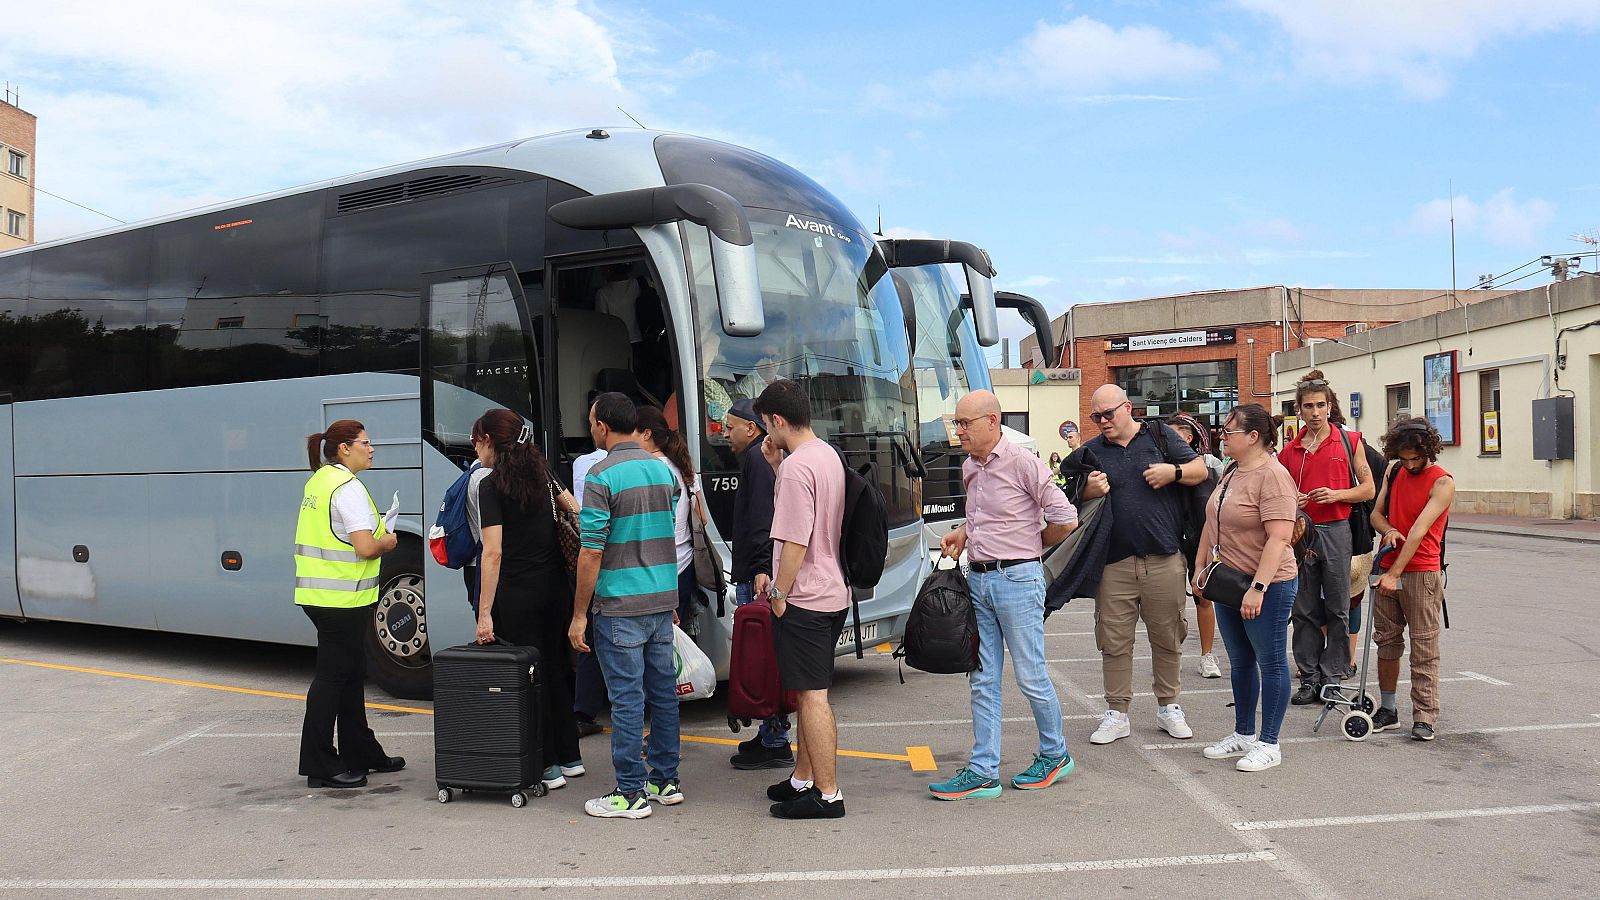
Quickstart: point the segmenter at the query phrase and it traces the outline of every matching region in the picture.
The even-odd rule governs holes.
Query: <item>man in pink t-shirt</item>
[[[785,378],[769,385],[753,404],[768,429],[762,453],[777,472],[771,536],[774,543],[774,575],[767,593],[772,605],[775,654],[783,687],[796,692],[799,724],[795,770],[792,778],[768,788],[772,816],[789,819],[838,818],[846,813],[836,776],[837,730],[828,697],[837,643],[844,627],[850,597],[838,553],[845,502],[845,476],[841,457],[830,445],[818,438],[810,426],[810,401],[801,385]]]

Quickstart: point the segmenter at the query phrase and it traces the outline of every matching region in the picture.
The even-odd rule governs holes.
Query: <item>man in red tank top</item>
[[[1375,732],[1398,725],[1396,690],[1405,632],[1409,628],[1411,641],[1410,664],[1414,724],[1410,733],[1415,740],[1432,741],[1439,712],[1439,663],[1443,600],[1442,541],[1456,489],[1452,476],[1436,463],[1442,445],[1440,435],[1425,418],[1414,418],[1398,421],[1384,437],[1384,455],[1391,460],[1371,518],[1382,548],[1398,550],[1383,559],[1373,609],[1381,705],[1373,717]]]

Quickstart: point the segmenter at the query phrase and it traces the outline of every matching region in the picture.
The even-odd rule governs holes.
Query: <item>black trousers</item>
[[[516,645],[536,648],[540,656],[540,693],[544,762],[546,766],[579,761],[581,757],[574,704],[574,672],[567,632],[572,616],[572,597],[564,570],[554,568],[526,580],[500,579],[491,612],[496,637]]]
[[[373,606],[353,608],[301,607],[317,628],[318,639],[315,675],[308,691],[302,734],[299,769],[301,775],[325,778],[349,771],[361,772],[384,763],[389,759],[367,723],[364,701],[365,631],[373,627]],[[338,750],[334,744],[335,730],[338,738]]]

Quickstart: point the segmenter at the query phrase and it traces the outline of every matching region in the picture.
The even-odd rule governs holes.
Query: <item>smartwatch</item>
[[[1266,590],[1266,586],[1260,582],[1254,582],[1251,587],[1252,590],[1260,592],[1264,594]]]
[[[1183,472],[1181,466],[1177,464],[1172,464],[1175,471],[1175,479],[1174,483],[1180,483],[1183,476]]]

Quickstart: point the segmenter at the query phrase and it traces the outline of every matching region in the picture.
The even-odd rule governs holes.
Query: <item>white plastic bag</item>
[[[674,656],[676,679],[676,693],[680,701],[710,698],[713,694],[716,686],[715,670],[708,656],[695,644],[694,640],[674,624]]]

